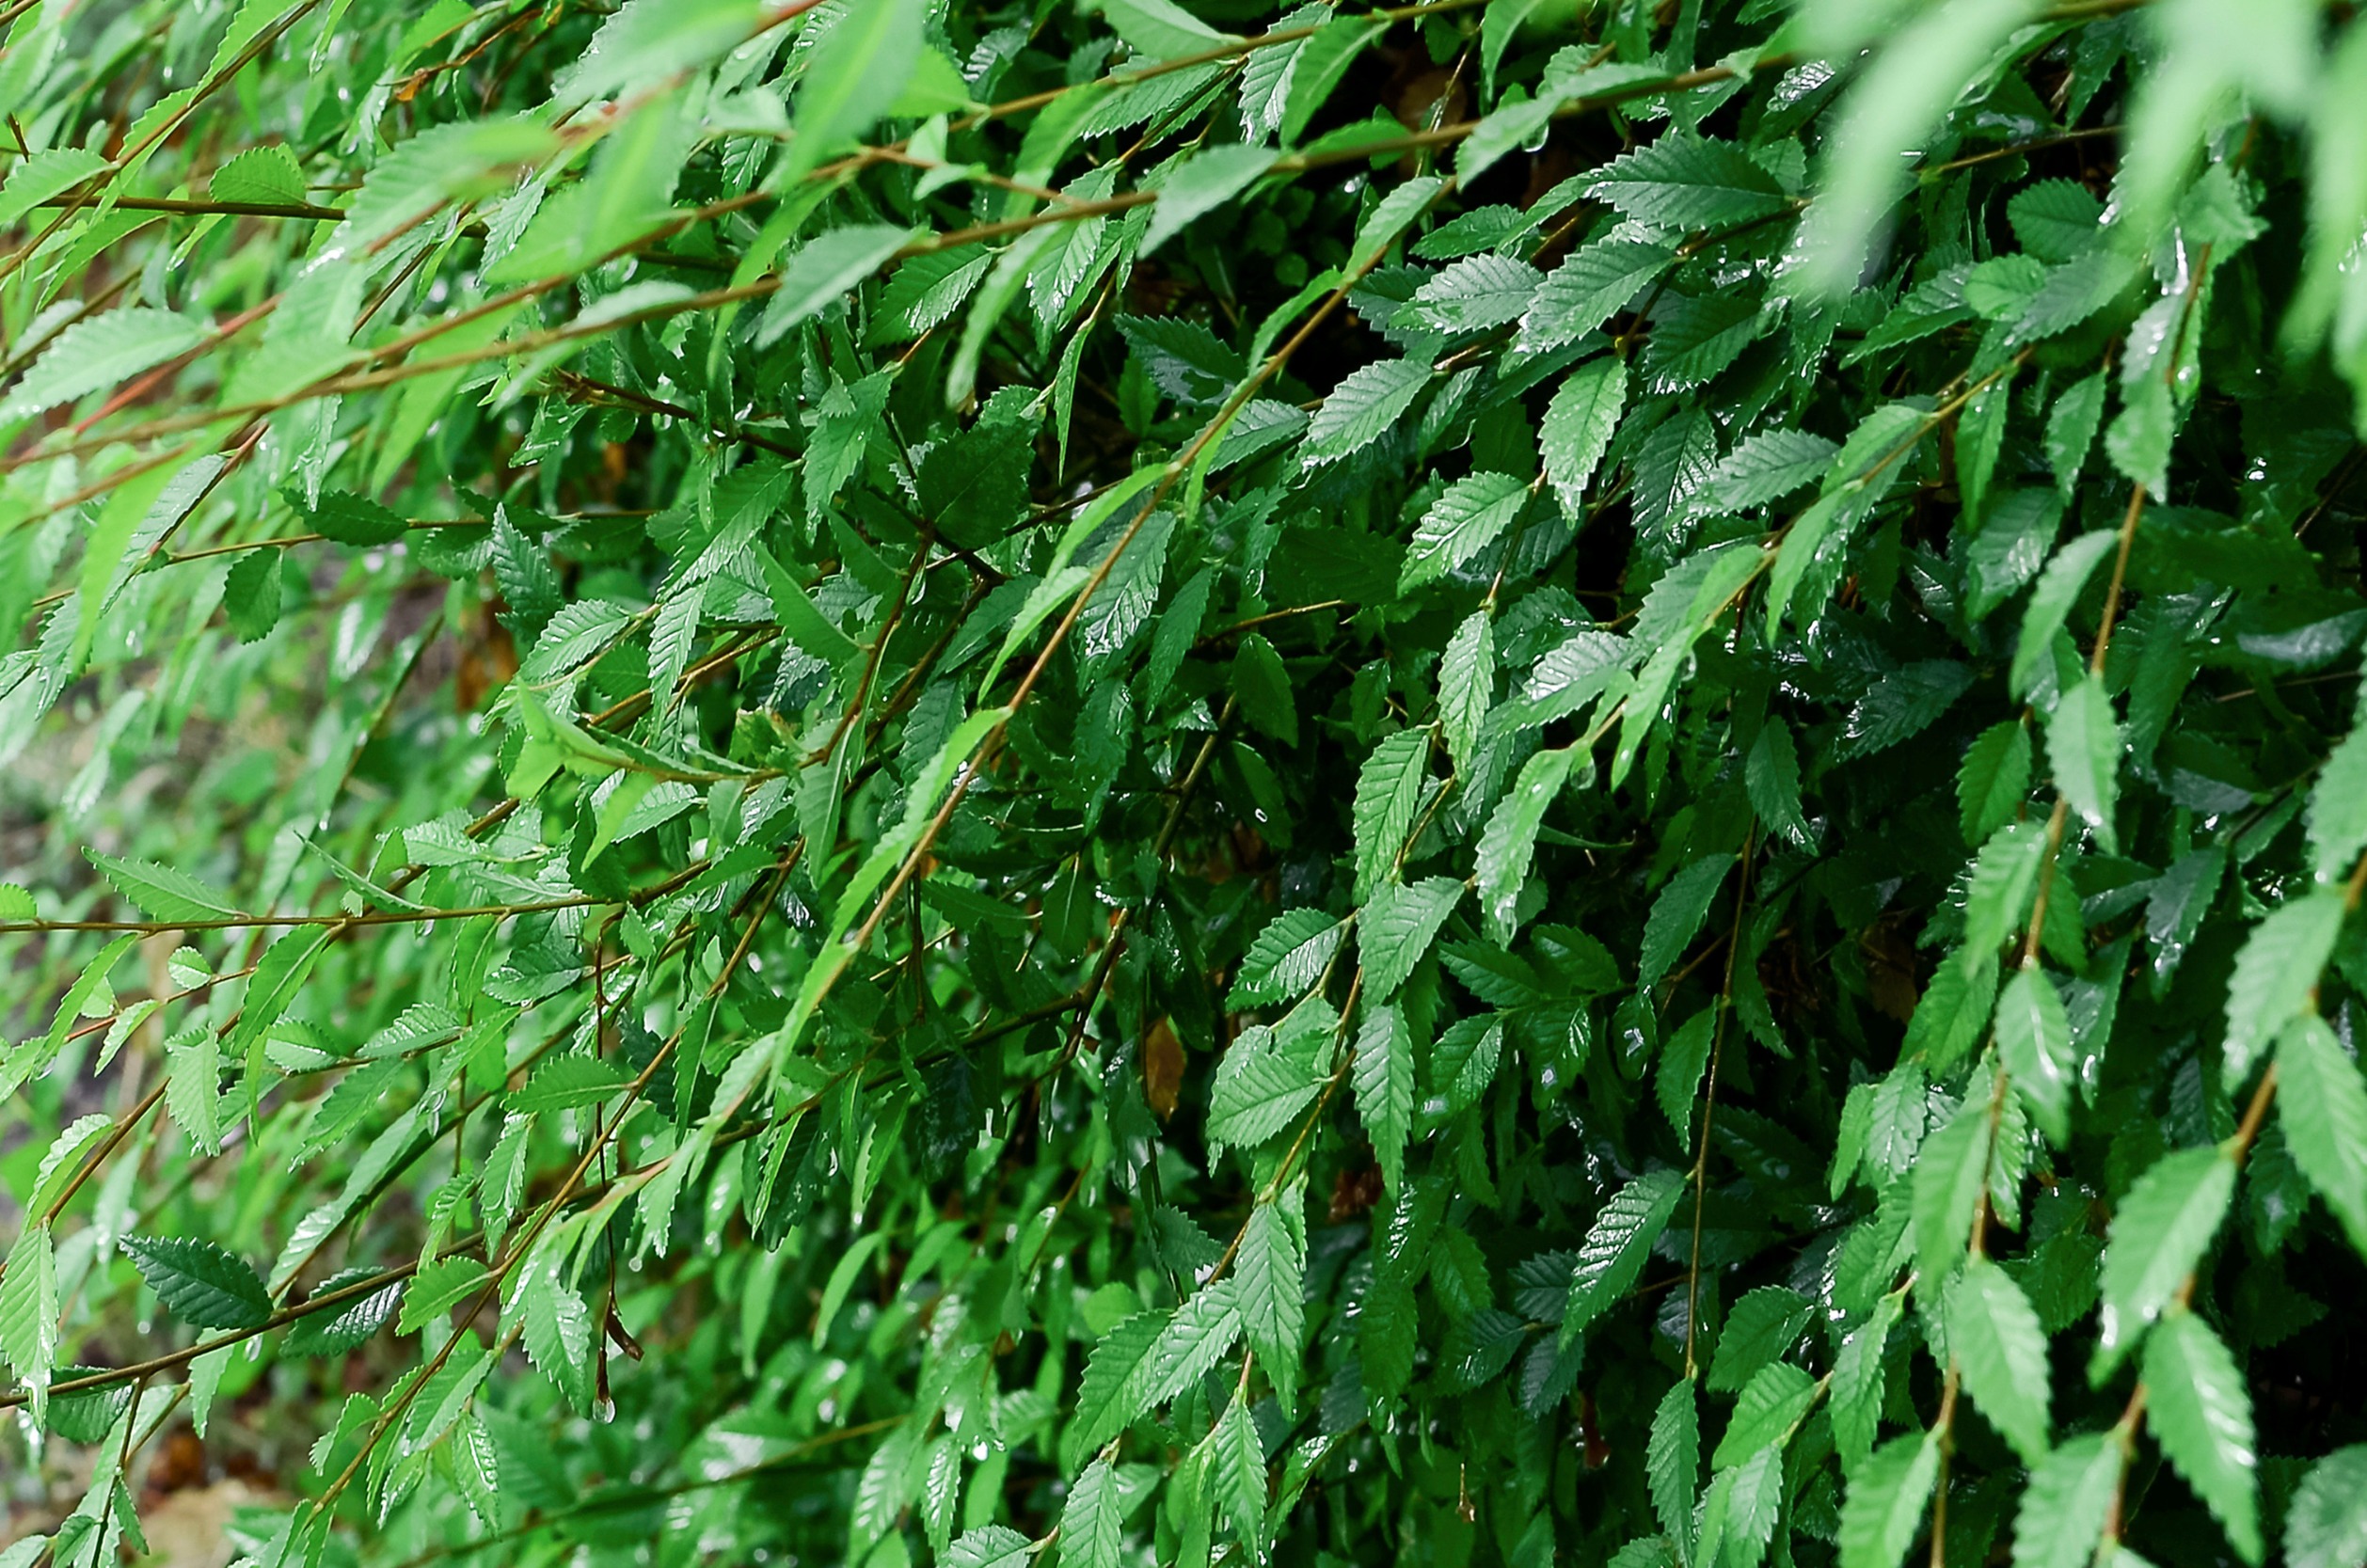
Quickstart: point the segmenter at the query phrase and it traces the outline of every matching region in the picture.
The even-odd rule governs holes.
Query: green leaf
[[[1739,512],[1768,503],[1808,485],[1820,483],[1831,468],[1839,446],[1827,438],[1798,430],[1777,429],[1759,432],[1744,438],[1713,467],[1692,504],[1697,513]]]
[[[208,336],[207,327],[184,317],[145,306],[131,306],[101,313],[64,330],[40,356],[0,404],[0,422],[12,421],[112,386],[198,347]]]
[[[916,231],[889,225],[866,224],[830,230],[815,237],[783,263],[777,289],[758,328],[757,342],[770,346],[802,323],[824,311],[878,271],[916,237]],[[882,4],[866,9],[883,13],[895,10],[899,0],[883,0]]]
[[[1749,1292],[1733,1306],[1720,1333],[1716,1354],[1706,1386],[1712,1391],[1737,1391],[1753,1382],[1762,1369],[1784,1355],[1806,1326],[1812,1314],[1812,1305],[1796,1291],[1779,1287],[1763,1287]]]
[[[783,185],[801,177],[869,129],[898,100],[923,49],[921,0],[881,0],[834,13],[833,25],[813,48],[791,99],[795,135],[772,178]]]
[[[1522,320],[1518,345],[1525,354],[1541,355],[1565,346],[1599,327],[1675,263],[1675,252],[1666,245],[1606,238],[1577,250],[1548,276],[1532,299]]]
[[[151,862],[118,859],[86,849],[86,855],[114,887],[151,918],[157,921],[238,919],[242,912],[223,895],[184,872]]]
[[[1097,1459],[1073,1481],[1062,1510],[1058,1531],[1058,1568],[1119,1568],[1123,1551],[1124,1503],[1115,1470],[1106,1460]]]
[[[2055,477],[2058,495],[2067,499],[2073,492],[2101,420],[2105,390],[2105,374],[2101,372],[2067,388],[2057,400],[2049,414],[2044,434],[2045,451]]]
[[[1412,1127],[1414,1078],[1413,1046],[1403,1013],[1391,1006],[1367,1006],[1358,1037],[1353,1070],[1354,1099],[1383,1177],[1385,1191],[1393,1198],[1402,1188],[1404,1155]]]
[[[1553,486],[1565,516],[1574,519],[1583,518],[1583,493],[1618,426],[1627,397],[1627,374],[1624,360],[1608,356],[1581,365],[1565,380],[1549,404],[1539,433],[1546,477]]]
[[[1885,1386],[1885,1349],[1889,1334],[1902,1317],[1903,1292],[1882,1294],[1867,1322],[1847,1334],[1835,1356],[1831,1396],[1831,1419],[1845,1475],[1854,1477],[1873,1451]]]
[[[344,491],[324,491],[317,507],[310,509],[308,515],[313,529],[334,541],[358,546],[376,546],[402,538],[408,531],[407,521],[400,515],[368,498]]]
[[[1210,1436],[1217,1490],[1237,1534],[1243,1538],[1252,1557],[1263,1552],[1268,1481],[1261,1442],[1245,1399],[1237,1397],[1230,1402]]]
[[[1674,1383],[1656,1409],[1647,1439],[1646,1470],[1654,1511],[1664,1533],[1678,1544],[1679,1560],[1690,1560],[1695,1502],[1699,1485],[1700,1446],[1698,1405],[1695,1386],[1690,1378]]]
[[[367,1341],[395,1315],[405,1292],[403,1280],[391,1280],[370,1291],[296,1319],[278,1347],[282,1356],[340,1356]],[[309,1299],[314,1301],[372,1277],[373,1271],[357,1267],[325,1279]]]
[[[290,205],[303,205],[310,199],[304,173],[294,153],[285,146],[274,144],[240,152],[224,161],[209,179],[209,195],[214,201]]]
[[[1715,1029],[1722,1009],[1714,1006],[1700,1010],[1664,1042],[1654,1079],[1657,1101],[1684,1145],[1692,1145],[1692,1117],[1711,1050]]]
[[[8,1253],[5,1273],[0,1275],[0,1353],[29,1394],[35,1419],[44,1418],[57,1346],[59,1307],[55,1251],[50,1227],[44,1223],[24,1224]]]
[[[279,616],[281,596],[281,564],[278,549],[260,548],[242,556],[230,568],[225,584],[224,602],[225,615],[243,643],[259,641],[274,628]]]
[[[0,187],[0,229],[12,228],[41,203],[64,195],[110,166],[104,156],[82,148],[57,147],[38,151],[15,165]]]
[[[1442,657],[1438,684],[1441,736],[1457,774],[1469,769],[1484,721],[1493,702],[1495,650],[1491,624],[1485,609],[1467,617],[1450,641]]]
[[[1306,1264],[1303,1241],[1279,1205],[1270,1202],[1254,1207],[1242,1233],[1242,1246],[1234,1263],[1244,1333],[1260,1365],[1278,1387],[1295,1388],[1303,1345]]]
[[[2342,895],[2331,889],[2317,889],[2288,900],[2256,924],[2238,955],[2228,986],[2222,1060],[2224,1083],[2232,1090],[2248,1079],[2258,1056],[2293,1019],[2309,1006],[2346,916]]]
[[[2336,882],[2348,876],[2367,845],[2367,727],[2356,727],[2326,759],[2311,795],[2308,815],[2309,834],[2319,879]]]
[[[1977,1097],[1965,1102],[1951,1118],[1923,1141],[1913,1169],[1913,1212],[1917,1272],[1931,1280],[1943,1279],[1964,1252],[1976,1209],[1986,1187],[1990,1154],[1990,1127],[1986,1098]]]
[[[1734,863],[1733,855],[1719,854],[1700,858],[1673,876],[1656,896],[1643,933],[1638,984],[1641,989],[1654,986],[1667,974],[1702,929],[1710,907]]]
[[[1521,773],[1488,819],[1478,842],[1476,879],[1484,924],[1495,941],[1508,945],[1517,929],[1518,902],[1533,858],[1536,839],[1546,813],[1564,787],[1578,758],[1574,747],[1538,752],[1524,765]]]
[[[1286,144],[1296,144],[1307,126],[1326,103],[1362,51],[1388,28],[1385,20],[1362,15],[1335,17],[1299,46],[1290,72],[1289,95],[1279,133]]]
[[[1435,877],[1408,884],[1383,883],[1358,917],[1358,961],[1363,971],[1366,994],[1378,1002],[1390,998],[1411,974],[1459,902],[1465,884],[1452,878]]]
[[[2114,823],[2121,735],[2102,676],[2093,673],[2063,693],[2047,725],[2048,754],[2057,786],[2080,817],[2096,832],[2098,842],[2107,854],[2117,852],[2118,840]]]
[[[1034,1544],[1026,1537],[1005,1526],[989,1525],[965,1531],[941,1559],[946,1568],[1026,1568],[1034,1550]]]
[[[1965,897],[1964,938],[1966,953],[1985,958],[2021,927],[2032,905],[2038,875],[2046,846],[2043,826],[2027,820],[2005,824],[1991,835],[1976,857]]]
[[[2205,1147],[2174,1151],[2153,1164],[2137,1180],[2112,1220],[2102,1273],[2102,1331],[2090,1375],[2105,1375],[2168,1306],[2200,1261],[2225,1214],[2234,1186],[2235,1165],[2218,1147]]]
[[[1321,1090],[1329,1065],[1325,1058],[1331,1032],[1328,1023],[1286,1038],[1270,1030],[1252,1030],[1234,1042],[1218,1064],[1210,1086],[1207,1129],[1210,1139],[1229,1145],[1257,1145],[1293,1126]]]
[[[1273,165],[1279,155],[1267,149],[1233,144],[1204,149],[1169,172],[1158,188],[1158,198],[1137,254],[1148,256],[1199,217],[1234,201]]]
[[[2325,1022],[2313,1012],[2304,1012],[2286,1025],[2278,1041],[2276,1059],[2281,1085],[2277,1105],[2291,1157],[2326,1202],[2358,1249],[2367,1254],[2367,1085]]]
[[[1712,1471],[1725,1471],[1771,1450],[1780,1451],[1822,1394],[1822,1386],[1802,1370],[1782,1361],[1763,1365],[1741,1389],[1732,1417],[1711,1460]]]
[[[1800,845],[1813,844],[1815,834],[1803,812],[1798,751],[1789,728],[1781,719],[1771,715],[1765,721],[1745,762],[1745,790],[1754,809],[1768,828]]]
[[[2242,1373],[2226,1347],[2198,1315],[2183,1309],[2170,1312],[2149,1338],[2142,1356],[2148,1395],[2147,1420],[2173,1465],[2209,1507],[2246,1562],[2260,1563],[2264,1549],[2258,1515],[2256,1441],[2249,1397]]]
[[[1481,331],[1519,320],[1542,280],[1535,270],[1512,258],[1491,251],[1457,260],[1421,286],[1396,317],[1400,323],[1451,335]]]
[[[440,1322],[453,1307],[483,1289],[489,1275],[484,1264],[468,1257],[449,1257],[425,1264],[420,1269],[405,1295],[396,1332],[407,1335],[433,1322]]]
[[[1088,1451],[1099,1448],[1150,1411],[1160,1369],[1159,1345],[1172,1315],[1164,1311],[1136,1313],[1104,1334],[1089,1354],[1077,1393],[1072,1443]]]
[[[1350,372],[1325,400],[1314,415],[1301,449],[1302,463],[1309,468],[1338,461],[1362,451],[1395,427],[1430,381],[1429,366],[1412,359],[1381,360]]]
[[[2109,531],[2082,534],[2064,545],[2043,569],[2027,607],[2009,674],[2009,686],[2017,697],[2026,691],[2041,658],[2045,656],[2097,564],[2117,546],[2117,535]]]
[[[1849,1482],[1839,1523],[1839,1561],[1843,1568],[1898,1568],[1919,1528],[1938,1474],[1940,1449],[1929,1434],[1919,1433],[1892,1439],[1863,1464]]]
[[[1353,810],[1357,864],[1356,884],[1359,897],[1366,897],[1390,875],[1411,830],[1426,779],[1431,738],[1427,731],[1406,730],[1384,738],[1367,757],[1359,771]]]
[[[2101,1433],[2071,1439],[2033,1467],[2014,1522],[2013,1568],[2081,1568],[2092,1559],[2120,1491],[2123,1453],[2109,1433]]]
[[[1529,493],[1528,484],[1512,475],[1483,471],[1454,481],[1425,514],[1415,532],[1405,560],[1398,589],[1401,594],[1453,572],[1496,541],[1518,518]]]
[[[1300,908],[1284,912],[1263,927],[1243,960],[1227,1004],[1233,1010],[1294,1000],[1314,984],[1332,959],[1345,932],[1342,923],[1314,908]]]
[[[1657,1170],[1637,1178],[1612,1196],[1595,1219],[1582,1244],[1572,1277],[1560,1337],[1564,1344],[1573,1343],[1591,1323],[1620,1299],[1633,1284],[1684,1191],[1684,1179],[1676,1171]]]
[[[1638,150],[1626,153],[1598,171],[1586,195],[1606,201],[1629,217],[1664,229],[1698,230],[1732,225],[1774,214],[1787,204],[1783,192],[1769,174],[1731,143],[1671,131]]]
[[[632,1081],[632,1074],[619,1065],[603,1058],[571,1055],[552,1058],[535,1069],[526,1085],[505,1096],[504,1108],[512,1114],[524,1115],[592,1105],[604,1101]]]
[[[1255,727],[1289,747],[1297,745],[1299,728],[1296,700],[1287,668],[1270,641],[1256,632],[1241,638],[1232,667],[1232,682],[1244,717]]]
[[[216,1243],[191,1237],[126,1237],[121,1244],[166,1308],[181,1321],[198,1327],[246,1329],[262,1326],[270,1317],[272,1307],[261,1278],[237,1256]]]
[[[1963,1386],[1991,1423],[2012,1443],[2026,1464],[2036,1466],[2047,1456],[2051,1398],[2046,1338],[2034,1309],[2011,1277],[1985,1258],[1975,1257],[1946,1287],[1947,1348],[1962,1367]]]
[[[2367,1445],[2353,1445],[2335,1451],[2312,1466],[2296,1486],[2286,1514],[2285,1549],[2290,1568],[2346,1568],[2367,1557]]]
[[[2017,1091],[2026,1101],[2041,1131],[2058,1147],[2068,1141],[2073,1074],[2076,1070],[2070,1021],[2060,995],[2051,979],[2035,965],[2018,969],[1998,998],[1995,1027],[1999,1053]]]
[[[2018,721],[2009,719],[1990,727],[1972,744],[1959,768],[1956,785],[1961,825],[1966,844],[1984,844],[1999,828],[2014,818],[2028,792],[2033,751],[2027,728]]]

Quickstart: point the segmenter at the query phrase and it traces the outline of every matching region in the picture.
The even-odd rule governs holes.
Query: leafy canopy
[[[165,1475],[265,1477],[230,1532],[252,1562],[1059,1563],[1581,1562],[1659,1568],[2264,1560],[2341,1568],[2367,1552],[2367,1400],[2350,1354],[2367,1223],[2367,1086],[2353,1053],[2367,970],[2367,733],[2359,714],[2360,393],[2367,388],[2367,26],[2304,0],[1433,1],[1379,8],[1233,0],[21,1],[0,11],[0,621],[8,885],[0,888],[3,1468],[12,1507],[51,1499],[6,1568],[140,1553]]]

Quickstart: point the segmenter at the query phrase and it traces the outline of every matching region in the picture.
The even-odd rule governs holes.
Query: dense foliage
[[[245,1477],[231,1539],[255,1562],[1171,1564],[1414,1561],[1675,1568],[2367,1560],[2367,1085],[2353,1056],[2367,988],[2358,398],[2367,380],[2367,26],[2304,0],[8,0],[0,59],[0,1234],[7,1568],[115,1562],[182,1485]]]

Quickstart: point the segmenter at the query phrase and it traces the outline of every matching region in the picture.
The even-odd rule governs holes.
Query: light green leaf
[[[152,919],[157,921],[234,919],[242,913],[228,898],[187,873],[151,862],[119,859],[86,849],[87,857],[117,890]]]
[[[1700,1440],[1696,1386],[1691,1379],[1683,1379],[1673,1385],[1655,1411],[1647,1440],[1646,1469],[1654,1510],[1665,1534],[1678,1544],[1679,1560],[1690,1560],[1695,1502],[1699,1485]]]
[[[1492,937],[1508,945],[1516,930],[1518,900],[1529,875],[1537,835],[1548,809],[1561,791],[1579,758],[1573,747],[1537,752],[1524,766],[1517,781],[1489,817],[1478,843],[1476,879],[1483,920]]]
[[[2013,1536],[2013,1568],[2082,1568],[2093,1556],[2120,1490],[2123,1453],[2108,1433],[2074,1437],[2033,1467],[2016,1516]]]
[[[1917,1532],[1938,1474],[1939,1447],[1927,1433],[1894,1438],[1865,1462],[1849,1482],[1839,1525],[1839,1561],[1842,1568],[1898,1568]]]
[[[1566,518],[1583,518],[1583,493],[1617,428],[1627,396],[1626,362],[1608,355],[1579,367],[1563,383],[1550,403],[1539,432],[1546,476],[1553,486]]]
[[[2118,844],[2114,822],[2121,735],[2103,677],[2093,673],[2063,693],[2047,725],[2048,752],[2056,784],[2079,816],[2096,832],[2099,845],[2107,853],[2117,853]]]
[[[1734,856],[1722,854],[1700,858],[1674,875],[1657,895],[1643,933],[1638,988],[1650,988],[1666,975],[1701,930],[1711,905],[1734,863]]]
[[[2247,1081],[2257,1057],[2292,1020],[2308,1008],[2346,915],[2341,893],[2322,888],[2287,900],[2256,925],[2239,953],[2228,985],[2225,1037],[2222,1047],[2224,1083],[2232,1090]]]
[[[1171,171],[1158,187],[1158,196],[1137,255],[1148,256],[1196,219],[1236,199],[1273,165],[1279,154],[1264,149],[1232,144],[1203,150]]]
[[[46,349],[0,404],[0,422],[18,420],[125,380],[199,346],[209,334],[204,325],[173,313],[142,305],[108,310],[68,328]]]
[[[868,130],[900,97],[923,47],[921,0],[880,0],[838,11],[829,32],[814,46],[791,99],[795,134],[772,179],[782,185],[800,178]]]
[[[1560,1333],[1562,1344],[1574,1343],[1592,1321],[1618,1301],[1633,1284],[1683,1193],[1685,1182],[1677,1171],[1657,1170],[1637,1178],[1612,1196],[1596,1218],[1579,1253]]]
[[[2327,757],[2311,790],[2308,815],[2309,834],[2319,878],[2327,881],[2338,881],[2348,876],[2367,844],[2367,726],[2356,727]]]
[[[1426,730],[1405,730],[1384,738],[1367,757],[1359,771],[1352,816],[1357,860],[1356,885],[1358,896],[1368,898],[1382,881],[1390,879],[1411,829],[1426,780],[1431,736]]]
[[[2074,1063],[2071,1024],[2060,995],[2051,979],[2034,965],[2018,969],[1998,998],[1995,1027],[1999,1053],[2018,1091],[2027,1102],[2041,1131],[2058,1147],[2068,1140]]]
[[[2304,1012],[2286,1025],[2277,1043],[2277,1063],[2281,1086],[2277,1104],[2291,1156],[2345,1229],[2355,1247],[2367,1255],[2367,1085],[2327,1024],[2315,1012]]]
[[[1975,1257],[1946,1289],[1947,1348],[1962,1367],[1964,1387],[1991,1423],[2012,1443],[2026,1464],[2037,1465],[2047,1454],[2051,1399],[2046,1339],[2035,1311],[2011,1277],[1985,1258]]]
[[[2148,1423],[2172,1464],[2218,1519],[2240,1556],[2248,1563],[2259,1564],[2264,1552],[2257,1501],[2257,1447],[2249,1398],[2243,1374],[2224,1344],[2196,1314],[2183,1309],[2170,1312],[2149,1338],[2143,1354]]]
[[[2014,818],[2026,795],[2030,781],[2033,750],[2027,728],[2017,720],[2006,720],[1984,731],[1969,749],[1957,773],[1957,796],[1962,828],[1966,844],[1982,845],[1996,830]]]
[[[2064,545],[2043,569],[2026,610],[2009,674],[2010,689],[2018,696],[2026,691],[2041,658],[2045,656],[2097,564],[2115,548],[2117,534],[2101,531],[2078,536]]]
[[[2235,1165],[2218,1147],[2179,1149],[2157,1161],[2138,1178],[2112,1220],[2102,1273],[2102,1335],[2091,1366],[2091,1376],[2105,1376],[2163,1311],[2201,1259],[2226,1212],[2234,1186]]]
[[[1522,320],[1518,346],[1526,354],[1543,354],[1563,347],[1599,327],[1675,263],[1675,252],[1664,245],[1607,238],[1575,251],[1548,277],[1533,297]]]
[[[1495,652],[1491,623],[1485,609],[1469,615],[1451,639],[1442,657],[1438,684],[1442,739],[1458,775],[1469,768],[1483,722],[1493,701]]]
[[[2286,1516],[2285,1548],[2290,1568],[2350,1568],[2367,1558],[2367,1445],[2353,1445],[2335,1451],[2313,1465],[2296,1487]]]
[[[1302,447],[1302,463],[1311,468],[1354,455],[1394,428],[1430,381],[1429,366],[1412,359],[1381,360],[1350,372],[1333,390],[1316,411]]]
[[[1404,1154],[1411,1132],[1414,1085],[1413,1045],[1402,1012],[1390,1006],[1367,1006],[1358,1037],[1353,1070],[1354,1099],[1383,1177],[1385,1190],[1393,1199],[1402,1188]]]
[[[1358,959],[1363,971],[1366,995],[1382,1002],[1395,993],[1424,957],[1464,892],[1464,883],[1452,878],[1437,877],[1404,885],[1384,882],[1358,917]]]
[[[1303,1351],[1306,1264],[1303,1240],[1278,1201],[1256,1205],[1242,1231],[1242,1245],[1234,1263],[1244,1333],[1258,1362],[1279,1389],[1295,1389]]]
[[[1227,1005],[1235,1010],[1295,999],[1312,986],[1331,960],[1344,934],[1342,923],[1312,907],[1291,910],[1265,925],[1245,956]]]

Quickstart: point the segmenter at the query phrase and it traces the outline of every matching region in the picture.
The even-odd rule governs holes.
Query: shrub
[[[2367,1233],[2367,1089],[2352,1053],[2367,967],[2355,393],[2367,382],[2367,30],[2303,0],[1941,0],[1926,5],[1432,0],[1386,9],[1234,0],[629,0],[623,6],[23,0],[6,11],[1,556],[0,757],[7,759],[4,1404],[14,1568],[135,1555],[166,1473],[256,1481],[230,1535],[253,1562],[1023,1563],[1612,1562],[1623,1568],[2264,1560],[2347,1568],[2367,1553],[2367,1399],[2353,1354]]]

